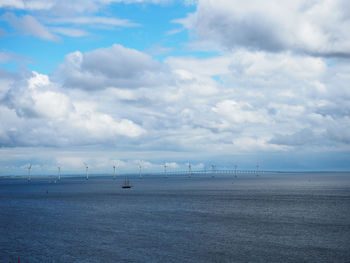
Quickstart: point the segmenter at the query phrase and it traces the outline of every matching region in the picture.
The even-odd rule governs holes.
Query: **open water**
[[[304,174],[268,174],[257,177],[253,175],[242,175],[237,178],[226,176],[213,178],[209,177],[143,178],[131,178],[132,189],[121,189],[122,179],[113,180],[109,178],[90,178],[88,182],[80,178],[62,178],[61,182],[55,184],[46,179],[34,179],[29,184],[23,179],[12,179],[0,178],[0,262],[31,262],[350,262],[350,174],[342,173],[306,173]]]

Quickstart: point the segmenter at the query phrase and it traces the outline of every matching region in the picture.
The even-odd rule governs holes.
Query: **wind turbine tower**
[[[113,180],[117,179],[116,178],[116,167],[117,166],[113,165]]]
[[[259,163],[257,163],[256,168],[256,176],[259,176]]]
[[[189,171],[188,169],[189,175],[190,178],[192,174],[191,166],[191,163],[189,161],[188,166]]]
[[[61,179],[61,173],[60,166],[56,167],[58,168],[58,181],[62,180]]]
[[[31,169],[32,165],[30,163],[27,168],[28,168],[28,178],[27,179],[29,183],[31,180]]]
[[[215,165],[213,164],[211,165],[212,173],[212,177],[215,177]]]
[[[88,180],[88,168],[89,168],[87,164],[85,163],[84,163],[86,170],[86,180]]]
[[[234,167],[234,176],[237,177],[237,164],[235,164]]]
[[[139,169],[139,178],[143,177],[142,176],[142,166],[140,161],[138,165]]]
[[[164,174],[166,178],[167,176],[167,165],[168,167],[167,163],[164,163]]]

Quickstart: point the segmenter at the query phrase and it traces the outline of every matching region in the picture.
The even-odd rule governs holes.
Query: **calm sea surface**
[[[122,179],[113,180],[109,178],[90,178],[87,182],[79,178],[63,178],[60,183],[50,183],[48,179],[35,179],[29,184],[23,179],[0,179],[0,262],[17,262],[19,256],[21,262],[350,262],[350,174],[342,173],[306,174],[268,174],[257,177],[253,175],[242,175],[237,178],[223,176],[214,178],[208,177],[145,178],[141,179],[131,178],[133,189],[124,189],[120,187]]]

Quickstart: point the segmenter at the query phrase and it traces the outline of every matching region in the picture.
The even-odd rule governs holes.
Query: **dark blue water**
[[[24,262],[350,262],[350,174],[327,174],[264,175],[259,177],[252,175],[246,175],[235,178],[224,177],[216,178],[156,178],[130,179],[134,187],[128,190],[120,188],[121,179],[114,181],[108,178],[92,178],[87,182],[80,179],[64,178],[57,185],[46,180],[35,179],[29,184],[23,179],[0,179],[0,262],[17,262],[18,257]]]

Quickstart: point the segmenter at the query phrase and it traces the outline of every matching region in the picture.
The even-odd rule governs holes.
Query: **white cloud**
[[[184,29],[182,28],[178,28],[176,29],[170,30],[166,32],[166,35],[175,35],[180,33],[184,31]]]
[[[198,4],[198,0],[184,0],[185,5],[191,6],[192,5],[197,5]]]
[[[167,162],[165,163],[166,167],[167,167],[171,169],[175,169],[180,167],[179,166],[176,162]]]
[[[169,64],[171,68],[179,70],[178,72],[185,72],[184,69],[192,75],[197,74],[205,76],[212,76],[226,74],[230,72],[229,67],[230,63],[232,63],[232,59],[228,56],[218,56],[204,59],[200,59],[193,57],[170,57],[165,60],[166,63]]]
[[[53,41],[57,41],[61,38],[51,33],[49,29],[36,20],[33,16],[27,15],[21,16],[23,17],[18,17],[12,13],[4,13],[6,14],[2,15],[2,19],[6,21],[13,27],[22,33],[26,35],[32,35],[38,37],[42,39]]]
[[[32,0],[23,1],[25,0],[3,0],[2,2],[1,0],[0,7],[3,8],[17,9],[34,10],[46,10],[50,9],[53,5],[52,1],[34,0],[30,1]]]
[[[3,145],[38,145],[46,146],[73,145],[87,145],[106,142],[117,143],[119,137],[124,136],[130,138],[135,138],[145,133],[144,129],[130,120],[125,118],[114,118],[108,114],[100,112],[92,105],[83,101],[73,99],[63,92],[57,84],[50,82],[48,76],[34,72],[29,79],[24,79],[18,82],[14,83],[12,88],[8,92],[4,100],[8,108],[9,112],[2,116],[6,129],[1,131],[3,141],[0,143]]]
[[[274,54],[262,52],[255,52],[239,51],[234,53],[232,60],[231,68],[239,74],[243,73],[251,76],[254,78],[274,75],[278,73],[284,77],[295,77],[299,79],[308,78],[312,78],[320,76],[326,71],[326,63],[321,59],[308,56],[296,56],[292,54],[284,53]]]
[[[300,146],[312,143],[317,139],[316,136],[317,136],[311,129],[307,129],[305,128],[301,130],[292,134],[288,134],[284,135],[280,134],[275,135],[270,141],[270,143],[278,145],[285,145],[293,147],[298,146]]]
[[[64,169],[68,170],[68,171],[72,169],[78,169],[83,167],[83,163],[87,161],[86,159],[82,157],[72,156],[60,156],[56,158],[57,165],[61,166],[61,168],[64,172]]]
[[[105,25],[112,26],[129,27],[138,26],[138,24],[131,22],[128,20],[124,19],[120,19],[112,17],[92,16],[79,16],[77,17],[62,17],[52,18],[48,19],[48,22],[54,24],[68,24],[89,25]]]
[[[114,3],[137,4],[147,3],[158,4],[168,3],[170,1],[158,0],[123,0],[119,1],[107,0],[78,0],[74,1],[62,0],[5,0],[0,2],[0,8],[9,11],[0,17],[6,21],[21,34],[35,36],[45,40],[58,41],[62,39],[56,34],[71,37],[82,37],[90,34],[89,29],[94,28],[112,30],[116,27],[130,27],[141,26],[137,23],[126,19],[121,19],[114,16],[106,16],[100,15],[106,8]],[[9,36],[5,30],[0,28],[0,36]],[[24,14],[19,17],[15,15],[19,11]]]
[[[29,59],[18,54],[6,51],[0,51],[0,64],[9,62],[13,62],[14,61],[19,62],[23,61],[26,62],[30,61]]]
[[[170,0],[77,0],[73,1],[65,0],[2,0],[0,3],[0,8],[15,9],[19,9],[31,11],[34,10],[50,10],[57,14],[68,14],[88,12],[95,12],[102,8],[107,6],[113,3],[124,3],[128,4],[147,3],[159,4],[166,3],[170,2]]]
[[[214,47],[218,44],[224,48],[230,50],[242,47],[250,49],[270,51],[277,51],[290,50],[314,55],[329,56],[350,56],[350,38],[347,32],[350,25],[350,21],[347,10],[348,5],[346,0],[326,1],[308,1],[296,0],[286,1],[270,0],[266,1],[250,0],[244,2],[237,0],[230,1],[226,0],[213,1],[209,0],[200,0],[197,7],[197,11],[186,18],[176,20],[188,29],[194,31],[199,40],[212,43]]]
[[[124,118],[119,121],[115,121],[112,117],[107,114],[100,113],[96,112],[87,111],[79,111],[71,115],[69,121],[70,121],[69,125],[74,129],[83,132],[87,132],[87,137],[92,139],[93,141],[96,140],[101,141],[113,139],[117,135],[122,135],[128,137],[138,137],[146,131],[140,127],[133,122]]]
[[[214,107],[211,109],[216,113],[231,121],[240,123],[244,122],[263,123],[268,123],[269,119],[267,113],[262,109],[257,110],[252,107],[249,103],[245,102],[238,103],[232,100],[225,100],[220,102]]]
[[[126,48],[116,44],[111,47],[98,49],[90,52],[82,53],[78,51],[67,55],[64,62],[60,67],[60,71],[58,73],[68,88],[78,88],[90,90],[99,90],[111,87],[120,88],[137,88],[153,86],[158,84],[164,77],[163,70],[158,62],[150,56],[133,49]]]
[[[280,145],[276,145],[269,143],[266,139],[262,138],[242,137],[241,137],[234,140],[233,143],[234,148],[241,151],[246,151],[250,152],[253,148],[256,151],[284,151],[290,149],[286,146]]]
[[[173,52],[173,48],[169,47],[166,47],[158,44],[154,44],[156,45],[153,45],[145,51],[148,54],[153,55],[151,56],[158,55],[163,55],[171,52],[172,50]]]
[[[117,27],[130,27],[139,26],[138,24],[125,19],[119,19],[114,17],[94,16],[75,16],[74,8],[70,9],[66,6],[62,7],[63,9],[67,9],[67,15],[64,10],[62,15],[61,12],[61,7],[55,5],[60,5],[59,2],[55,4],[53,3],[44,5],[34,2],[27,2],[20,4],[21,2],[16,3],[15,2],[13,7],[16,8],[31,10],[52,9],[53,15],[51,16],[40,16],[41,20],[39,23],[38,19],[31,15],[27,14],[20,17],[16,16],[14,13],[8,12],[2,15],[1,18],[10,24],[15,29],[22,34],[35,36],[45,40],[56,41],[60,40],[60,37],[53,33],[57,33],[65,36],[74,37],[80,37],[89,35],[89,32],[80,28],[73,28],[76,27],[88,26],[101,27],[108,27],[112,28]],[[86,12],[85,8],[89,9],[89,5],[84,2],[77,5],[84,7],[82,12]],[[7,35],[3,29],[3,35]],[[74,1],[73,1],[73,5],[78,4]],[[54,14],[57,10],[58,14]],[[93,5],[96,3],[89,3]]]
[[[51,30],[56,33],[67,36],[72,37],[81,37],[89,35],[89,33],[87,31],[79,29],[63,27],[52,27]]]

